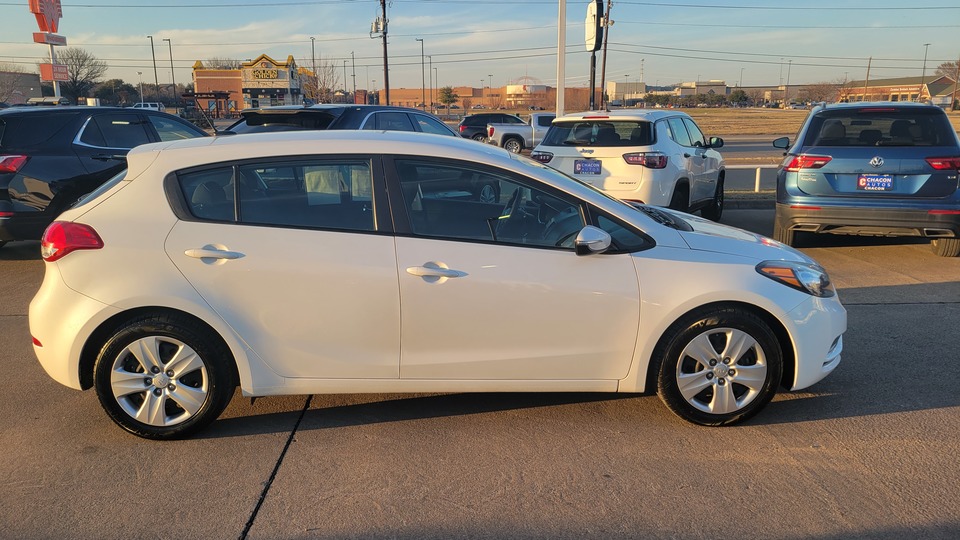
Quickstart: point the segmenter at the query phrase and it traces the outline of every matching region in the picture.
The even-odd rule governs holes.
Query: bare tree
[[[86,97],[101,80],[107,69],[107,64],[97,58],[91,53],[81,48],[69,47],[57,52],[58,63],[66,65],[69,75],[68,81],[62,81],[60,86],[62,95],[75,104],[80,97]]]
[[[844,85],[843,81],[823,81],[818,83],[809,84],[802,88],[799,93],[802,101],[809,102],[833,102],[837,101],[841,87]]]
[[[317,60],[316,79],[318,102],[323,102],[328,103],[333,102],[334,93],[341,82],[339,66],[329,59],[325,60],[322,57]]]
[[[949,61],[940,64],[937,68],[935,74],[937,76],[944,76],[948,77],[952,80],[957,79],[957,69],[958,61]]]
[[[222,57],[213,57],[202,62],[206,69],[227,70],[231,70],[240,69],[242,64],[241,61],[234,59]]]
[[[751,103],[755,106],[761,105],[764,100],[764,90],[755,88],[748,91],[747,90],[747,94]]]
[[[23,66],[14,64],[0,63],[0,102],[5,102],[12,101],[13,92],[17,89],[20,77],[24,72]]]

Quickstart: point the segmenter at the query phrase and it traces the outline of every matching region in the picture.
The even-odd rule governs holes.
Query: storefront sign
[[[58,30],[59,21],[62,16],[62,9],[60,0],[29,0],[29,11],[35,15],[40,31],[51,33],[56,33]]]
[[[254,79],[278,79],[278,69],[253,69],[253,75]]]
[[[40,69],[40,79],[43,81],[69,81],[69,73],[67,65],[44,63],[39,65]]]
[[[33,41],[36,43],[53,45],[58,46],[66,46],[67,42],[66,37],[55,34],[39,32],[33,32]]]

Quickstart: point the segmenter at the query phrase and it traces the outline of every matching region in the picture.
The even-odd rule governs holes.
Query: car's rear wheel
[[[689,189],[686,184],[678,184],[675,188],[668,208],[683,212],[687,212],[689,208]]]
[[[101,405],[113,421],[129,432],[148,439],[179,439],[197,432],[216,419],[228,404],[236,384],[229,351],[220,339],[185,318],[173,315],[143,316],[128,322],[116,330],[100,352],[94,368],[94,385]]]
[[[724,177],[722,173],[718,179],[716,191],[714,196],[710,204],[702,209],[701,212],[702,217],[717,222],[719,222],[722,216],[724,205]]]
[[[765,321],[750,311],[737,307],[713,307],[692,312],[670,327],[654,352],[658,395],[673,412],[688,421],[702,425],[716,426],[733,424],[749,418],[765,406],[775,394],[783,371],[783,359],[780,344],[775,334]]]
[[[931,244],[933,252],[937,255],[943,257],[955,257],[960,256],[960,238],[938,238],[932,240]]]
[[[523,143],[519,138],[511,137],[504,141],[503,148],[512,153],[519,154],[523,149]]]
[[[473,140],[481,142],[485,141],[486,137],[482,134],[479,133],[472,136]]]

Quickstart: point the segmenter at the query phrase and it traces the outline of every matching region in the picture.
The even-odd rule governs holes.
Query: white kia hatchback
[[[168,439],[188,436],[218,418],[238,384],[245,396],[324,393],[560,391],[658,393],[672,411],[698,425],[724,425],[748,418],[767,404],[779,387],[803,389],[826,377],[839,363],[847,317],[824,270],[804,254],[764,237],[667,210],[621,202],[525,157],[457,138],[398,132],[339,131],[256,134],[142,145],[128,154],[129,168],[60,216],[43,235],[44,281],[29,309],[35,355],[52,378],[74,389],[94,388],[105,411],[121,428],[145,438]],[[471,185],[497,181],[502,197],[493,202],[475,197]]]
[[[579,113],[564,116],[555,120],[543,140],[532,152],[531,157],[577,179],[594,186],[617,198],[689,212],[700,210],[702,216],[718,222],[723,211],[725,170],[722,157],[716,149],[724,145],[719,137],[706,138],[690,116],[680,111],[637,109]]]

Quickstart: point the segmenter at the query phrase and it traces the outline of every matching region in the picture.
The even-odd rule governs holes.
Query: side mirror
[[[773,141],[772,145],[776,148],[785,149],[789,148],[790,144],[788,137],[782,137]]]
[[[575,240],[575,251],[578,256],[588,255],[598,253],[602,253],[610,247],[612,240],[610,235],[605,231],[594,226],[587,225],[578,234]]]
[[[719,148],[723,147],[724,143],[722,138],[718,137],[710,137],[708,146],[711,148]]]

